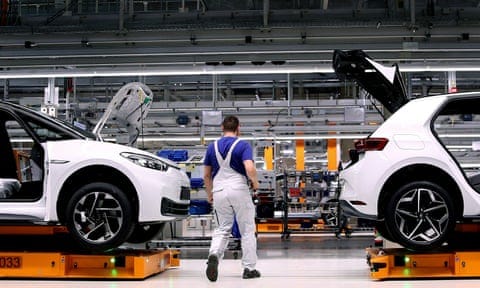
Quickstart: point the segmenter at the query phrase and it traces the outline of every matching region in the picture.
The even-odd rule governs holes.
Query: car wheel
[[[138,224],[135,227],[135,228],[127,241],[127,242],[132,243],[144,243],[150,240],[151,240],[165,227],[165,223],[159,223],[157,224],[144,225]]]
[[[126,241],[132,232],[133,228],[133,210],[129,201],[123,192],[117,187],[109,183],[97,182],[85,185],[76,190],[73,194],[67,205],[66,212],[66,224],[70,234],[81,248],[93,251],[104,251],[117,247]]]
[[[399,188],[390,198],[387,204],[385,214],[385,219],[388,231],[391,237],[398,243],[408,249],[415,250],[429,250],[434,249],[442,245],[452,233],[455,225],[455,213],[452,200],[448,193],[443,188],[436,184],[426,181],[417,181],[405,185]]]

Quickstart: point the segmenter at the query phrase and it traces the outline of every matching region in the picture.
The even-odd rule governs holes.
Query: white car
[[[22,106],[0,101],[0,158],[2,162],[0,169],[0,225],[65,225],[69,233],[81,248],[93,251],[102,251],[117,247],[126,241],[131,242],[144,242],[156,235],[166,222],[189,215],[190,183],[188,177],[175,163],[144,151],[122,145],[98,141],[94,135],[63,122]]]
[[[340,172],[339,178],[342,186],[339,201],[344,212],[362,218],[376,220],[377,228],[384,237],[412,250],[431,250],[447,243],[454,231],[456,223],[465,222],[480,217],[480,93],[460,93],[426,97],[407,101],[397,67],[388,68],[380,66],[361,51],[334,51],[334,67],[339,77],[354,79],[377,99],[393,114],[373,133],[368,138],[355,141],[355,148],[350,151],[351,162]]]

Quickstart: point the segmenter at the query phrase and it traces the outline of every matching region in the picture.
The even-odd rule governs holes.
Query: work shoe
[[[243,274],[242,278],[245,279],[259,278],[261,275],[259,271],[255,269],[254,270],[250,270],[247,268],[245,268]]]
[[[206,275],[209,280],[213,282],[217,280],[218,276],[218,257],[214,254],[210,254],[212,255],[209,255],[207,264]]]

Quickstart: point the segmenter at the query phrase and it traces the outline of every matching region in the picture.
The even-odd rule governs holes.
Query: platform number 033
[[[0,269],[12,269],[21,268],[22,264],[21,257],[17,256],[0,256]]]

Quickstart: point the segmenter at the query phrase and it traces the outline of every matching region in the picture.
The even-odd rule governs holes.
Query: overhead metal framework
[[[145,1],[125,0],[49,0],[2,1],[0,12],[0,98],[36,107],[43,103],[45,86],[57,86],[60,92],[59,116],[79,120],[94,125],[117,90],[126,83],[136,81],[146,83],[154,93],[154,106],[145,123],[143,138],[158,145],[200,143],[200,136],[215,137],[219,129],[211,128],[200,132],[201,118],[198,113],[204,110],[217,110],[241,116],[245,133],[274,132],[287,141],[299,128],[310,141],[332,137],[328,132],[336,132],[338,137],[352,137],[366,135],[383,121],[376,111],[368,95],[363,95],[355,84],[338,81],[331,67],[333,49],[363,49],[373,58],[386,65],[397,63],[405,77],[410,97],[420,97],[448,92],[452,76],[459,91],[480,90],[480,9],[478,1],[384,0],[351,1],[305,0],[280,1],[158,0]],[[362,114],[352,122],[345,118],[345,111],[351,108],[361,108]],[[186,114],[191,122],[180,128],[175,119],[180,113]],[[107,130],[113,135],[123,131],[111,124]],[[301,128],[295,126],[296,122],[309,124]],[[159,143],[159,139],[175,139]]]
[[[375,59],[416,64],[421,63],[434,65],[439,62],[448,65],[460,63],[474,69],[479,66],[480,34],[478,17],[480,9],[473,1],[330,1],[322,0],[300,1],[172,1],[135,1],[131,0],[113,1],[52,1],[9,1],[8,14],[4,16],[4,25],[0,26],[2,37],[0,61],[3,70],[30,67],[57,69],[62,66],[93,68],[103,65],[114,71],[130,64],[134,74],[146,66],[173,68],[177,65],[193,66],[207,63],[232,65],[249,63],[282,62],[298,65],[308,63],[321,64],[330,62],[332,49],[360,49],[368,51]]]

